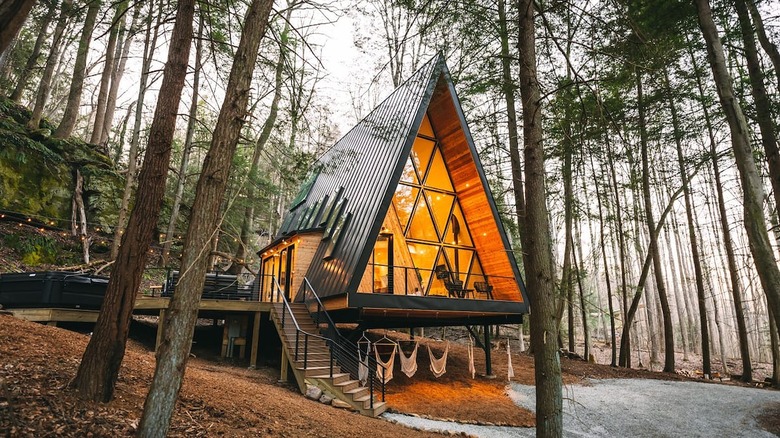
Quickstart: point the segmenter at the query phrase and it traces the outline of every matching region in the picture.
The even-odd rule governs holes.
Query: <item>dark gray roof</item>
[[[389,189],[390,184],[398,181],[438,79],[445,67],[443,57],[438,55],[423,66],[344,136],[317,161],[306,198],[300,201],[301,195],[296,198],[281,231],[285,234],[317,227],[320,220],[301,223],[301,218],[319,202],[324,202],[327,196],[331,202],[335,193],[343,186],[344,216],[350,218],[330,258],[324,261],[329,241],[323,241],[314,256],[306,276],[320,295],[324,296],[346,292],[357,287],[369,253],[377,236],[394,191]]]

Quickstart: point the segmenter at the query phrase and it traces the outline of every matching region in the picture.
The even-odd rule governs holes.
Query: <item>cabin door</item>
[[[278,273],[279,285],[282,291],[289,300],[292,300],[292,294],[293,292],[291,287],[293,280],[294,246],[290,246],[280,251],[279,256]]]
[[[374,292],[383,293],[393,293],[393,234],[380,234],[375,245],[373,257],[374,261]]]

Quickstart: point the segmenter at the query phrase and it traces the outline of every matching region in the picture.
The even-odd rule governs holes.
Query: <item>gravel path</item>
[[[780,402],[780,391],[767,390],[705,383],[636,379],[611,379],[607,380],[591,380],[589,386],[569,385],[564,387],[564,425],[565,437],[709,437],[713,436],[730,437],[772,437],[776,436],[759,428],[754,418],[771,402]],[[410,426],[430,430],[463,432],[480,437],[517,437],[534,436],[535,432],[533,428],[479,426],[429,420],[397,414],[386,414],[386,418]],[[535,410],[535,388],[531,386],[512,384],[509,394],[515,403],[530,410]]]

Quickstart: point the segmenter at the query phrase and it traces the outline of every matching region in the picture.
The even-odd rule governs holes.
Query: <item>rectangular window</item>
[[[345,215],[340,215],[334,226],[330,241],[326,250],[324,258],[329,259],[333,257],[333,254],[337,247],[344,233],[344,229],[348,226],[349,221],[352,215],[350,213]]]

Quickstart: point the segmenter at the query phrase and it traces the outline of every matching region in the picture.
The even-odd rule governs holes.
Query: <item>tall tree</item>
[[[105,121],[109,90],[115,66],[116,50],[116,46],[120,30],[123,25],[125,18],[125,14],[128,8],[128,0],[122,0],[114,4],[115,12],[109,30],[109,37],[106,48],[104,66],[101,78],[98,96],[97,106],[94,111],[95,117],[91,136],[89,142],[96,145],[101,143],[105,126]]]
[[[204,25],[204,18],[201,14],[198,21],[198,29],[192,91],[188,123],[184,141],[178,175],[177,187],[167,229],[160,262],[160,267],[167,267],[174,238],[179,212],[183,198],[185,184],[187,180],[186,173],[193,142],[194,134],[196,129],[200,87],[200,80],[202,68],[203,41]],[[126,191],[131,191],[133,187],[126,187]],[[128,176],[128,181],[132,180]]]
[[[734,93],[731,76],[726,65],[724,53],[708,0],[695,0],[699,22],[707,47],[708,57],[721,105],[730,129],[732,146],[742,185],[744,218],[744,223],[751,251],[758,275],[777,325],[780,326],[780,274],[768,234],[763,208],[764,192],[762,181],[752,154],[748,125],[738,100]]]
[[[646,111],[643,93],[642,74],[638,68],[636,72],[637,94],[637,100],[639,119],[640,139],[642,159],[642,188],[645,210],[645,220],[647,225],[650,242],[648,250],[652,259],[656,287],[660,301],[663,318],[665,349],[664,372],[674,372],[675,362],[674,339],[672,321],[665,284],[662,272],[661,258],[658,249],[658,234],[654,232],[655,226],[653,211],[653,203],[650,190],[650,174],[648,144],[645,116]]]
[[[260,44],[266,30],[273,0],[253,0],[246,13],[243,30],[229,78],[223,103],[198,183],[182,256],[181,265],[186,268],[182,273],[165,317],[163,337],[158,351],[154,377],[146,400],[138,432],[140,436],[163,437],[167,433],[176,399],[180,390],[189,354],[209,257],[208,247],[212,236],[218,232],[220,208],[227,185],[232,160],[244,122],[253,74]]]
[[[778,149],[778,142],[775,123],[773,119],[771,104],[764,82],[764,74],[762,69],[749,12],[745,0],[734,0],[744,44],[744,54],[747,64],[748,73],[751,86],[751,92],[755,106],[755,116],[758,124],[762,144],[768,165],[770,180],[776,206],[780,207],[780,153]]]
[[[150,129],[147,150],[139,177],[138,195],[115,262],[98,319],[76,375],[70,385],[83,398],[96,401],[107,402],[112,398],[119,370],[124,354],[134,304],[145,266],[149,247],[152,241],[164,194],[178,107],[185,80],[190,49],[193,34],[194,0],[179,0],[161,85],[154,117]]]
[[[10,97],[15,103],[19,102],[26,87],[30,76],[37,64],[44,43],[48,35],[48,29],[50,24],[57,12],[57,9],[53,3],[48,5],[47,11],[41,20],[39,25],[38,34],[31,53],[26,62],[24,67],[17,77],[16,85]]]
[[[522,103],[525,169],[525,188],[526,214],[524,218],[526,235],[523,242],[527,258],[526,275],[532,308],[530,317],[532,333],[531,341],[534,352],[537,422],[537,436],[549,437],[562,436],[562,384],[559,353],[557,345],[558,335],[558,322],[555,315],[555,284],[546,198],[541,94],[537,74],[534,16],[535,10],[533,0],[519,0],[519,31],[518,46],[520,57],[518,76]]]
[[[87,60],[90,45],[97,15],[101,5],[101,0],[91,0],[88,5],[81,36],[79,42],[71,83],[66,106],[61,121],[53,135],[56,138],[66,138],[70,136],[76,123],[80,108],[82,91],[85,78]]]
[[[126,175],[125,186],[120,204],[111,250],[111,259],[115,260],[119,250],[119,245],[124,234],[129,206],[135,183],[137,162],[145,97],[148,85],[151,64],[159,33],[158,31],[161,23],[164,1],[160,1],[158,13],[154,14],[155,6],[154,2],[149,3],[149,13],[147,17],[145,36],[145,41],[138,95],[136,100],[134,122],[130,145],[128,152],[128,165]],[[152,26],[153,17],[156,17],[156,26]]]
[[[32,114],[27,124],[29,129],[38,129],[43,116],[43,112],[48,101],[55,68],[58,61],[61,48],[61,43],[71,10],[72,0],[64,0],[61,5],[59,17],[52,38],[50,49],[38,88]]]
[[[133,6],[133,13],[128,26],[124,17],[121,18],[117,44],[114,59],[114,64],[112,68],[110,86],[108,92],[102,132],[99,144],[104,145],[108,144],[109,136],[112,130],[119,88],[125,69],[131,45],[136,32],[135,29],[142,6],[139,2]]]
[[[754,1],[752,0],[748,0],[746,3],[748,7],[755,26],[757,36],[762,47],[769,57],[773,66],[778,83],[778,87],[780,87],[780,50],[778,50],[777,45],[770,41],[765,29],[762,18]]]
[[[37,0],[0,0],[0,56],[2,56],[9,47],[23,25],[32,8],[35,4]]]
[[[293,7],[288,7],[284,21],[283,29],[279,36],[279,53],[274,72],[274,91],[268,115],[263,125],[260,135],[255,143],[249,171],[247,178],[246,197],[250,201],[245,208],[240,233],[239,242],[234,259],[242,263],[233,263],[230,272],[234,274],[239,274],[244,265],[242,265],[248,255],[254,227],[255,205],[255,188],[259,174],[260,159],[273,130],[278,114],[283,88],[283,75],[286,62],[288,41],[290,28],[289,24]]]

